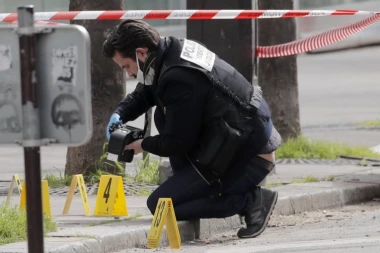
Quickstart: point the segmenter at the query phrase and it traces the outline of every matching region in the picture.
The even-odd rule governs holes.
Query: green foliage
[[[66,186],[70,186],[72,179],[72,175],[66,175],[62,176],[62,174],[60,171],[58,176],[57,176],[53,174],[46,174],[44,178],[44,180],[47,180],[50,188],[57,188]]]
[[[56,232],[57,230],[57,225],[52,218],[51,218],[47,216],[42,217],[44,218],[44,233],[46,234],[50,232]]]
[[[125,168],[123,163],[111,161],[107,160],[108,151],[107,153],[108,146],[108,142],[105,142],[103,146],[103,151],[101,157],[96,161],[95,162],[95,169],[98,170],[99,170],[112,173],[113,174],[124,175],[125,172]]]
[[[146,187],[141,187],[136,194],[136,196],[149,196],[151,195],[153,191],[149,189]]]
[[[114,220],[110,220],[102,221],[94,223],[89,223],[88,226],[91,227],[95,226],[111,224],[113,223],[125,221],[131,221],[136,220],[144,215],[139,212],[136,212],[136,213],[132,215],[128,215],[128,217],[126,218],[115,217],[115,219]]]
[[[133,215],[127,217],[127,220],[132,221],[137,219],[143,216],[144,215],[138,212]]]
[[[325,181],[334,181],[335,179],[335,177],[333,176],[329,176],[325,178]]]
[[[21,241],[27,240],[27,226],[26,209],[20,210],[16,207],[12,208],[5,205],[0,205],[0,245],[5,244]],[[44,233],[53,232],[57,230],[57,226],[55,222],[50,218],[44,215]]]
[[[99,169],[94,172],[89,173],[85,176],[85,180],[86,182],[91,184],[92,185],[96,183],[100,182],[100,179],[102,175],[111,175],[113,174],[103,171],[102,171]]]
[[[124,164],[120,162],[116,162],[107,160],[108,152],[107,153],[108,146],[108,142],[105,142],[103,146],[102,154],[99,158],[99,159],[95,161],[95,172],[87,172],[85,176],[85,181],[94,184],[100,181],[101,176],[104,175],[119,175],[124,176],[125,174],[125,166]],[[87,171],[88,167],[86,170]]]
[[[369,121],[365,121],[357,124],[358,126],[365,127],[376,128],[380,127],[380,120],[373,120]]]
[[[298,179],[293,179],[291,182],[291,184],[306,183],[319,182],[319,179],[315,177],[311,176],[307,176],[306,178]]]
[[[290,139],[286,142],[281,145],[276,152],[276,157],[279,159],[290,158],[301,159],[299,158],[310,159],[337,159],[340,155],[350,156],[365,157],[380,158],[380,154],[374,152],[370,149],[366,147],[355,147],[349,146],[345,144],[340,144],[328,141],[312,140],[305,137],[301,136],[294,139]]]
[[[264,187],[269,188],[274,188],[275,187],[284,185],[284,183],[278,182],[272,182],[274,183],[269,183]]]
[[[136,172],[136,174],[132,179],[133,182],[144,183],[154,184],[158,184],[159,180],[159,173],[158,169],[161,161],[161,157],[160,159],[151,159],[149,154],[142,160],[137,160],[137,165],[139,169]]]
[[[290,183],[292,184],[307,183],[317,182],[324,181],[334,181],[336,177],[332,176],[327,176],[321,179],[317,179],[319,178],[312,176],[308,176],[305,178],[300,178],[302,179],[296,178],[292,179]],[[273,188],[279,186],[286,185],[286,183],[278,182],[275,182],[271,183],[267,183],[266,188]]]
[[[135,161],[138,169],[136,169],[136,175],[132,177],[132,176],[125,175],[125,163],[115,162],[107,160],[108,152],[107,153],[108,141],[103,146],[103,151],[101,156],[95,163],[95,172],[89,172],[85,174],[85,181],[91,183],[89,184],[94,184],[99,182],[102,175],[119,175],[124,176],[126,180],[132,182],[143,183],[158,184],[159,178],[158,168],[160,164],[161,159],[151,159],[148,153],[144,159]],[[152,192],[148,190],[143,190],[142,194],[145,196],[150,194]]]

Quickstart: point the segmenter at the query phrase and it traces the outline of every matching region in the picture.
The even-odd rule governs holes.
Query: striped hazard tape
[[[74,11],[52,12],[35,12],[34,16],[35,20],[45,21],[64,20],[110,20],[133,19],[207,19],[251,19],[274,18],[287,18],[310,17],[332,16],[371,15],[377,14],[377,12],[353,10],[124,10],[120,11]],[[12,22],[17,20],[17,13],[0,13],[0,22]]]
[[[376,12],[347,10],[334,10],[330,11],[320,10],[268,10],[264,11],[256,10],[167,10],[160,11],[156,10],[150,11],[92,11],[58,12],[35,12],[35,24],[48,25],[65,25],[67,24],[56,23],[51,21],[58,20],[88,20],[95,19],[99,20],[134,19],[230,19],[275,18],[309,17],[326,16],[363,15],[372,15],[370,17],[358,22],[333,29],[308,38],[283,44],[270,46],[260,46],[256,48],[256,57],[261,58],[269,58],[280,57],[299,54],[327,46],[342,40],[359,32],[367,28],[380,20],[380,13]],[[0,22],[17,23],[17,14],[13,13],[0,14]]]
[[[278,45],[270,46],[261,46],[256,48],[256,56],[260,58],[267,58],[280,57],[298,54],[324,47],[342,40],[359,32],[367,28],[380,20],[380,14],[377,14],[368,18],[358,22],[333,29],[305,39],[300,40]]]
[[[34,23],[38,25],[54,25],[61,26],[68,25],[70,24],[61,23],[46,21],[35,21]],[[19,21],[13,21],[10,23],[15,24],[19,23],[17,22]]]

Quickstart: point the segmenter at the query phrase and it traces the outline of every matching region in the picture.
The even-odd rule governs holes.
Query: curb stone
[[[147,236],[151,227],[145,226],[133,231],[103,235],[95,239],[85,239],[84,241],[80,242],[71,243],[64,246],[46,251],[49,253],[107,253],[119,251],[126,249],[137,248],[146,248],[147,244]],[[184,222],[178,222],[178,225],[182,242],[195,241],[193,240],[198,239],[211,236],[213,234],[219,233],[236,228],[241,226],[239,216],[235,216],[223,219],[205,219],[200,221]],[[164,226],[162,233],[159,246],[168,247],[169,245],[166,228]]]
[[[71,243],[61,247],[53,249],[48,250],[45,252],[52,253],[107,253],[114,252],[126,249],[135,248],[146,248],[147,244],[147,237],[151,226],[142,226],[131,231],[124,231],[117,233],[103,235],[99,236],[95,239],[86,239],[81,242]],[[190,222],[178,222],[178,225],[181,237],[182,242],[189,241],[193,241],[195,238],[194,229],[194,225]],[[164,225],[160,241],[159,246],[169,246],[166,228]]]
[[[348,185],[340,184],[335,184],[340,187],[332,189],[323,189],[312,193],[300,194],[296,194],[292,196],[281,197],[281,191],[279,191],[280,195],[272,215],[292,215],[308,211],[312,211],[325,208],[331,208],[366,201],[380,196],[380,184],[369,184],[357,183]],[[151,226],[146,225],[127,232],[123,231],[116,233],[101,236],[96,239],[86,239],[81,242],[71,243],[55,249],[48,250],[47,252],[52,253],[107,253],[119,251],[131,248],[146,248],[147,244],[147,236]],[[242,226],[238,215],[222,219],[203,219],[199,221],[185,222],[178,222],[182,242],[192,241],[196,239],[203,238],[215,234],[238,228]],[[159,246],[168,247],[168,242],[166,228],[164,227]],[[151,217],[143,217],[140,219],[151,220]],[[302,186],[300,184],[298,192],[302,192]],[[280,186],[277,190],[284,186]]]
[[[345,205],[357,203],[370,200],[380,196],[380,184],[366,184],[358,183],[357,185],[335,189],[326,190],[314,193],[300,194],[284,198],[278,200],[277,204],[273,212],[273,215],[292,215],[304,212],[327,208],[341,207]]]

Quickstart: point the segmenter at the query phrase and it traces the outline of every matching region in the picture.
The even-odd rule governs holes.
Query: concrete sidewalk
[[[279,193],[279,199],[273,214],[290,215],[307,211],[334,207],[369,200],[380,197],[380,169],[374,167],[370,168],[350,165],[278,165],[275,175],[270,176],[268,183],[281,182],[288,183],[281,186],[274,187]],[[79,194],[76,194],[74,198],[68,215],[61,215],[65,201],[66,196],[51,196],[52,213],[58,225],[58,231],[47,235],[45,239],[45,250],[52,253],[113,252],[133,247],[145,248],[147,244],[147,235],[151,226],[152,216],[146,206],[146,197],[126,196],[129,215],[118,219],[111,217],[85,217]],[[242,226],[238,217],[234,216],[226,219],[206,219],[199,222],[178,222],[182,241],[193,240],[197,238],[204,238],[212,234],[232,229],[237,229]],[[334,175],[334,182],[324,181],[315,183],[295,184],[289,183],[292,179],[305,177],[309,175],[322,179]],[[0,246],[0,252],[27,252],[27,245],[24,241]],[[168,246],[166,231],[164,228],[160,246]],[[89,195],[92,212],[95,204],[95,195]],[[12,204],[18,205],[19,196],[12,197]],[[4,201],[7,196],[2,196],[0,201]]]

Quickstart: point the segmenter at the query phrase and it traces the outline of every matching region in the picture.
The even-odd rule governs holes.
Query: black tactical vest
[[[160,79],[167,71],[173,67],[182,67],[195,69],[203,73],[209,79],[210,83],[214,88],[212,94],[205,107],[203,117],[205,126],[202,132],[196,149],[187,156],[191,162],[202,175],[209,181],[213,178],[223,176],[227,171],[239,151],[246,143],[249,137],[253,134],[262,132],[266,122],[270,120],[269,110],[261,110],[260,107],[263,101],[261,89],[257,86],[252,86],[237,70],[199,43],[186,39],[180,40],[173,37],[166,38],[167,44],[167,48],[163,57],[160,70],[157,81],[157,92],[159,100],[160,98]],[[161,104],[163,110],[165,105]]]

